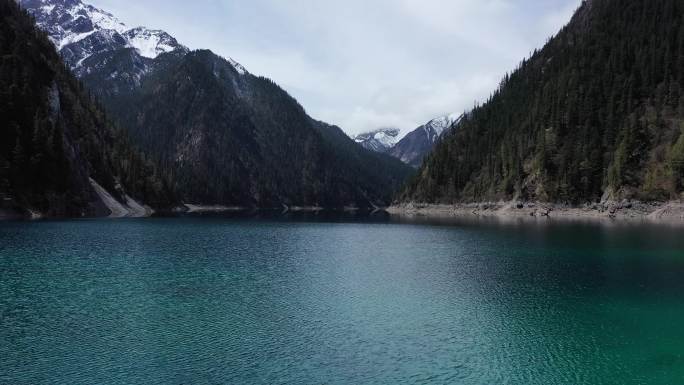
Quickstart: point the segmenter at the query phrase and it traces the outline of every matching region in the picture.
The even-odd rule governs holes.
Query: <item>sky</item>
[[[478,101],[483,101],[495,90],[504,74],[514,69],[521,60],[543,44],[569,21],[582,0],[191,0],[84,0],[112,13],[131,27],[140,25],[165,30],[191,49],[210,49],[221,56],[233,58],[254,74],[271,78],[299,101],[313,118],[337,125],[351,135],[382,128],[399,128],[405,133],[439,116],[467,111]]]

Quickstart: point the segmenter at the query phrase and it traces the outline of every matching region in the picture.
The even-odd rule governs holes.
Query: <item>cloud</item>
[[[581,0],[348,0],[344,1],[322,0],[197,0],[190,2],[183,0],[90,0],[97,6],[110,10],[127,23],[165,29],[191,48],[207,48],[241,62],[250,72],[271,78],[294,96],[314,118],[338,125],[351,134],[389,126],[409,130],[437,116],[470,109],[475,101],[482,101],[495,89],[504,73],[511,70],[534,49],[542,46],[546,39],[568,21]]]

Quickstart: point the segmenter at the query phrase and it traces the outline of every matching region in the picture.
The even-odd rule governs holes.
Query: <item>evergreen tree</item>
[[[610,198],[665,199],[678,197],[682,190],[680,160],[680,126],[684,120],[682,94],[684,48],[684,3],[678,0],[590,0],[584,2],[568,25],[510,74],[505,76],[499,88],[486,104],[474,108],[450,136],[444,139],[401,195],[402,200],[450,203],[454,202],[514,199],[578,203],[600,200],[607,192]]]
[[[94,193],[87,178],[92,177],[117,195],[116,180],[120,181],[126,193],[156,207],[166,207],[174,203],[175,198],[157,172],[155,166],[143,162],[139,153],[86,95],[78,81],[66,69],[54,47],[45,34],[36,29],[33,19],[12,0],[0,0],[0,102],[0,196],[2,200],[11,196],[13,208],[29,208],[47,215],[70,215],[77,216],[95,214],[92,206]],[[146,178],[141,182],[132,180],[126,172],[137,172],[144,167]]]

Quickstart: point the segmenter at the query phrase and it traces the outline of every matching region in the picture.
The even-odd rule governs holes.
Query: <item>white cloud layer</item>
[[[482,101],[495,89],[504,73],[511,70],[534,49],[539,47],[568,21],[582,0],[240,0],[86,0],[113,13],[128,24],[137,24],[166,30],[190,48],[208,48],[221,55],[231,57],[243,64],[250,72],[271,78],[294,96],[314,118],[338,125],[351,134],[383,127],[395,127],[410,130],[437,116],[467,110],[477,101]]]

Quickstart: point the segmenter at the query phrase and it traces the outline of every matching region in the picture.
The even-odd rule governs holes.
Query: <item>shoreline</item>
[[[212,205],[190,204],[184,204],[179,207],[183,207],[187,210],[178,210],[175,212],[191,214],[216,213],[245,211],[250,210],[244,207],[234,206]]]
[[[351,214],[364,213],[372,213],[384,210],[376,208],[359,208],[351,206],[329,208],[317,206],[297,206],[277,208],[191,204],[182,204],[167,210],[154,210],[133,200],[127,196],[128,202],[125,206],[112,198],[103,204],[109,212],[108,214],[88,216],[47,216],[27,208],[18,208],[14,210],[0,209],[0,221],[55,219],[139,219],[158,217],[168,217],[192,215],[196,216],[230,214],[257,214],[261,213],[285,215],[292,214],[306,214],[337,213]]]
[[[310,206],[290,206],[282,205],[282,207],[257,207],[235,206],[213,205],[190,204],[184,203],[171,212],[190,214],[201,214],[214,213],[214,214],[230,212],[279,212],[283,214],[290,213],[310,213],[333,212],[340,212],[351,213],[363,211],[373,211],[377,209],[369,208],[359,208],[354,206],[334,207]]]
[[[554,220],[579,220],[641,222],[676,224],[684,224],[684,201],[656,202],[624,201],[620,202],[607,202],[574,206],[549,203],[531,202],[484,202],[480,203],[446,204],[408,203],[394,205],[386,209],[389,214],[406,217],[447,218],[498,218],[519,219],[530,218]]]

